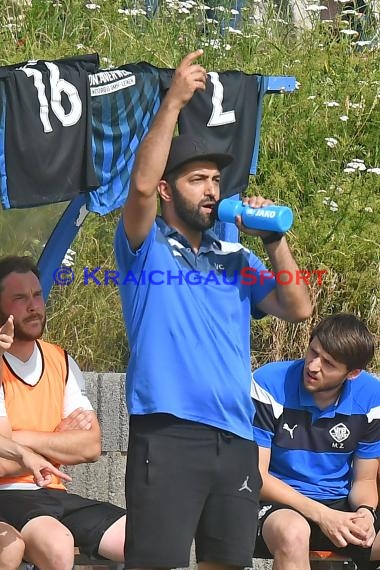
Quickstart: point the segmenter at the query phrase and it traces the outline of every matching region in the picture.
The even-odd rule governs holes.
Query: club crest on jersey
[[[332,427],[329,431],[329,433],[334,440],[334,443],[332,443],[332,447],[340,449],[344,448],[343,442],[350,436],[350,431],[345,424],[341,423],[340,423]]]

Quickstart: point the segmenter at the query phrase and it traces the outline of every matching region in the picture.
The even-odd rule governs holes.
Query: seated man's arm
[[[350,543],[356,545],[365,546],[365,541],[368,540],[368,529],[361,524],[357,524],[358,519],[365,519],[366,515],[360,513],[346,512],[339,511],[328,507],[314,500],[304,496],[287,484],[269,473],[270,456],[271,454],[270,449],[259,447],[259,467],[263,482],[261,494],[261,499],[268,501],[274,501],[288,505],[302,514],[308,519],[316,523],[327,537],[338,547],[343,547]]]
[[[314,500],[304,496],[289,485],[278,478],[270,474],[269,469],[271,453],[270,448],[262,447],[259,446],[259,468],[263,482],[260,498],[265,501],[273,501],[288,505],[300,512],[307,518],[319,525],[323,518],[328,508]]]
[[[69,356],[69,374],[65,390],[62,415],[62,420],[54,432],[32,431],[25,430],[13,431],[12,439],[32,449],[55,463],[70,465],[95,461],[99,458],[101,451],[101,435],[99,423],[90,403],[86,396],[82,392],[84,388],[84,380],[79,368],[73,359]]]
[[[378,505],[377,475],[378,469],[378,459],[363,459],[355,457],[353,466],[354,472],[352,487],[349,496],[349,501],[352,508],[359,514],[363,515],[364,518],[360,518],[357,522],[363,529],[367,531],[367,537],[364,545],[370,547],[375,539],[376,534],[374,526],[375,519],[374,516],[368,508],[358,508],[363,504],[376,510]]]
[[[13,322],[13,316],[10,316],[5,323],[0,326],[0,436],[9,439],[12,437],[12,429],[6,414],[4,398],[4,391],[2,386],[3,372],[3,355],[11,346],[13,342],[14,331]],[[29,473],[24,466],[8,457],[9,458],[0,457],[0,476],[25,474]]]
[[[355,456],[353,465],[354,473],[352,487],[349,496],[350,505],[355,509],[360,505],[367,505],[377,509],[378,501],[377,481],[378,465],[379,467],[378,459],[362,459]]]
[[[30,474],[30,471],[27,471],[25,467],[16,461],[0,457],[0,477],[4,477],[10,475],[19,475]],[[12,436],[12,431],[10,423],[6,415],[0,415],[0,435],[11,440]],[[1,397],[0,397],[0,414],[2,413],[1,406],[2,408]],[[3,391],[1,388],[1,394]]]
[[[57,469],[43,457],[35,453],[26,447],[20,445],[10,439],[11,433],[11,427],[8,418],[0,417],[0,434],[7,434],[5,435],[0,435],[0,477],[12,475],[22,475],[33,474],[36,483],[40,486],[47,486],[51,481],[51,475],[55,475],[67,481],[71,481],[70,477]]]
[[[23,430],[12,432],[12,439],[17,442],[30,448],[37,453],[47,458],[51,461],[58,464],[71,465],[88,462],[94,462],[99,458],[101,450],[101,436],[99,423],[94,412],[90,412],[91,418],[91,429],[78,429],[50,432],[39,432]]]

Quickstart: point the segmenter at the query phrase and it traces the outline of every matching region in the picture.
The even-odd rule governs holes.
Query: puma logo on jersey
[[[294,431],[297,426],[298,428],[298,424],[295,424],[291,429],[287,423],[286,422],[283,426],[283,428],[284,430],[289,432],[291,439],[294,439]]]

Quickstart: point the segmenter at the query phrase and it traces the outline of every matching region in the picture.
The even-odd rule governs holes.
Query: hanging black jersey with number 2
[[[179,118],[179,132],[197,135],[205,139],[216,152],[227,152],[233,155],[234,159],[232,163],[222,171],[221,180],[221,192],[224,198],[245,191],[248,184],[251,163],[255,141],[257,118],[258,88],[257,75],[251,75],[238,71],[226,71],[224,72],[209,72],[207,79],[205,91],[197,91],[181,112]],[[174,70],[167,70],[161,69],[162,88],[168,89]]]
[[[82,191],[86,191],[99,185],[93,166],[91,142],[91,106],[87,71],[92,72],[98,70],[98,55],[90,55],[51,61],[36,61],[0,68],[0,81],[4,82],[6,102],[4,147],[5,165],[1,182],[1,192],[4,204],[4,195],[8,197],[8,207],[27,207],[69,200]]]

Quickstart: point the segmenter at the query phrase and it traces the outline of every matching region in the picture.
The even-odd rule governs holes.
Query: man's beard
[[[198,231],[203,231],[211,228],[215,222],[215,214],[213,211],[209,214],[201,212],[201,207],[206,204],[208,205],[215,201],[209,198],[201,200],[198,205],[195,205],[181,195],[174,183],[172,186],[172,193],[173,203],[177,214],[181,219],[184,222],[192,229]]]
[[[26,319],[21,323],[14,320],[14,339],[21,341],[32,341],[36,340],[42,336],[45,327],[46,321],[46,315],[42,315],[38,313],[39,314],[33,316]],[[42,320],[40,321],[41,325],[40,331],[38,334],[34,333],[32,334],[24,330],[23,323],[35,318],[38,317]],[[8,316],[1,311],[0,312],[0,323],[3,324],[7,320]]]

